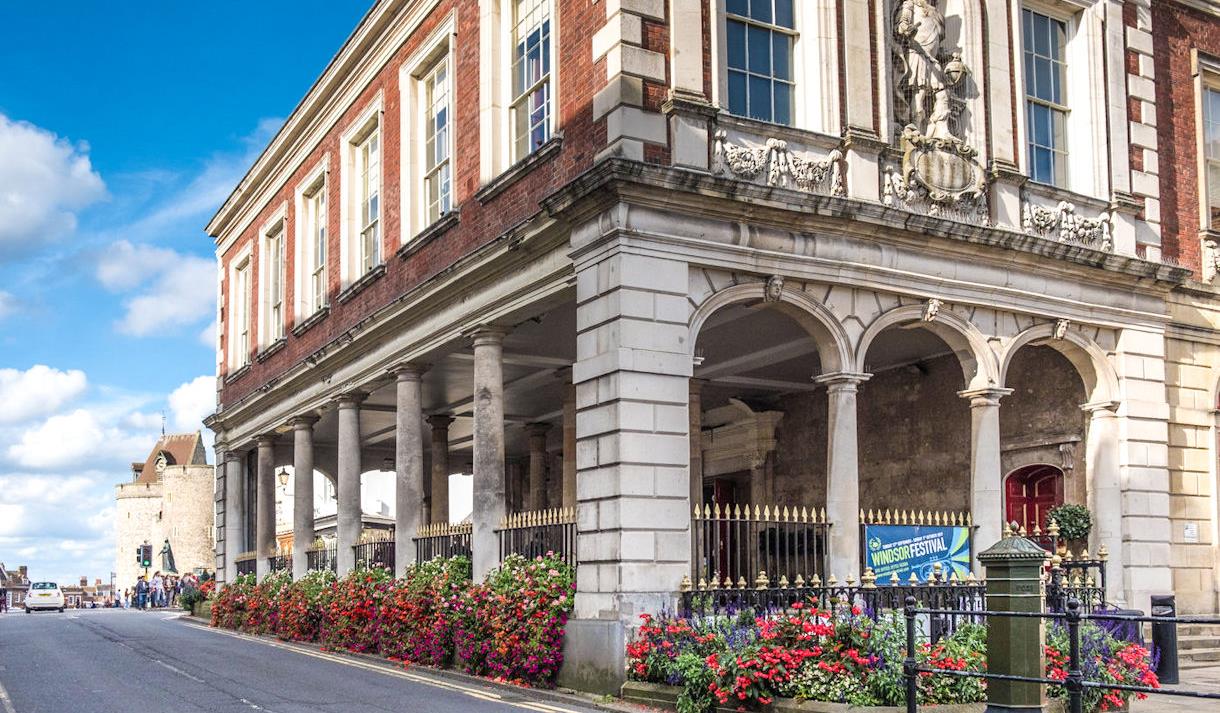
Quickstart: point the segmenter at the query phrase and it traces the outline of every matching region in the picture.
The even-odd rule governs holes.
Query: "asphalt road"
[[[66,613],[0,614],[0,713],[248,713],[253,710],[268,713],[358,713],[378,711],[444,713],[489,713],[533,711],[544,713],[592,713],[595,708],[526,691],[482,684],[413,668],[408,670],[368,659],[321,652],[315,647],[279,644],[200,627],[166,612],[140,612],[125,610],[70,610]]]

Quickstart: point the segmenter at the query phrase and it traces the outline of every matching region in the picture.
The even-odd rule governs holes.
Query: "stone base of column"
[[[618,620],[572,619],[566,623],[563,654],[564,658],[557,681],[560,686],[575,690],[617,696],[626,680],[625,648],[628,635],[626,624]]]

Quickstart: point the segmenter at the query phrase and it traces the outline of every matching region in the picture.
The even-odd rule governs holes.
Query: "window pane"
[[[747,46],[749,58],[749,69],[752,73],[763,74],[769,74],[771,70],[770,56],[771,52],[769,30],[755,26],[749,26]]]
[[[766,121],[772,121],[771,102],[771,83],[768,79],[751,75],[749,79],[749,117]]]
[[[1045,15],[1034,14],[1034,52],[1043,56],[1051,56],[1049,19]]]
[[[750,16],[756,20],[769,23],[772,21],[772,0],[751,0],[750,4],[751,8]]]
[[[726,0],[726,9],[728,13],[736,14],[744,16],[749,16],[749,0]]]
[[[1053,165],[1052,152],[1048,149],[1036,147],[1032,149],[1033,161],[1033,169],[1031,177],[1036,181],[1046,183],[1053,183]]]
[[[741,72],[730,70],[728,74],[728,88],[729,110],[733,115],[744,116],[747,114],[747,84],[746,75]]]
[[[781,33],[776,32],[772,34],[773,44],[773,74],[776,79],[792,80],[791,67],[792,41],[790,37]]]
[[[774,85],[774,122],[780,124],[791,125],[792,121],[792,86],[788,84],[777,81]]]
[[[746,57],[745,24],[734,21],[729,21],[726,26],[727,44],[727,67],[735,69],[746,69]]]
[[[1040,58],[1035,60],[1035,91],[1034,96],[1041,99],[1049,101],[1053,100],[1051,92],[1051,83],[1052,65],[1044,59]]]
[[[775,17],[774,24],[789,28],[794,28],[793,4],[793,0],[775,0]]]

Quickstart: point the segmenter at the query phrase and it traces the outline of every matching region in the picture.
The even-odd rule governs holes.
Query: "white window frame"
[[[508,138],[509,165],[517,163],[535,152],[554,137],[556,108],[555,85],[555,69],[558,63],[556,54],[557,18],[557,8],[554,0],[508,0],[507,11],[504,15],[507,26],[507,39],[504,89]],[[545,50],[549,65],[545,78],[528,86],[520,94],[514,90],[516,34],[518,23],[515,10],[520,2],[530,2],[545,7],[547,19],[549,26]],[[530,95],[545,86],[547,93],[547,107],[545,120],[546,138],[541,145],[529,147],[523,151],[516,146],[518,137],[516,132],[518,105],[526,104]],[[527,129],[526,138],[533,130]]]
[[[1208,91],[1220,93],[1220,58],[1205,55],[1192,48],[1192,58],[1196,105],[1195,116],[1198,169],[1199,226],[1201,231],[1206,231],[1214,235],[1219,232],[1211,227],[1211,218],[1210,191],[1207,168],[1209,162],[1206,151],[1206,114],[1205,100]]]
[[[331,259],[329,245],[330,237],[329,222],[331,206],[329,164],[329,154],[313,168],[296,188],[294,198],[295,207],[294,274],[295,315],[297,324],[328,305],[329,274]],[[313,218],[313,201],[320,196],[324,202],[322,210],[321,226],[325,233],[324,258],[319,265],[316,235],[318,225]],[[315,282],[321,277],[321,295],[317,294]]]
[[[794,0],[793,91],[793,121],[790,127],[838,137],[840,133],[839,88],[838,22],[835,3]],[[725,115],[737,116],[729,114],[727,47],[727,0],[713,0],[712,41],[713,100]],[[759,121],[746,117],[735,117],[750,121]]]
[[[229,334],[228,343],[228,363],[230,371],[235,371],[249,365],[252,351],[251,330],[252,282],[251,278],[253,250],[251,245],[247,245],[230,263],[229,272],[229,292],[228,297],[229,315],[227,330]]]
[[[1106,87],[1103,20],[1105,8],[1069,0],[1028,0],[1013,5],[1013,52],[1012,56],[1018,101],[1015,108],[1018,129],[1019,163],[1025,175],[1030,175],[1029,136],[1025,87],[1023,10],[1027,9],[1063,22],[1066,30],[1064,57],[1066,74],[1064,96],[1068,98],[1065,134],[1065,145],[1069,147],[1066,162],[1066,179],[1061,185],[1037,184],[1049,190],[1068,191],[1103,200],[1110,200],[1110,184],[1107,154],[1108,120],[1105,102]]]
[[[261,351],[285,336],[287,321],[287,227],[285,218],[287,205],[281,205],[272,218],[263,224],[259,232],[259,276],[258,345]],[[279,295],[274,293],[278,284]]]
[[[402,244],[407,243],[433,222],[427,215],[427,199],[425,179],[426,163],[424,136],[427,110],[423,77],[442,59],[448,62],[448,83],[450,116],[448,130],[448,150],[450,170],[450,213],[456,207],[455,136],[457,127],[454,121],[455,61],[455,17],[452,13],[433,32],[420,49],[403,64],[399,73],[400,99],[400,134],[410,139],[400,141],[400,200],[402,220]]]
[[[360,115],[343,135],[341,143],[342,165],[340,172],[341,196],[340,260],[341,288],[349,286],[384,261],[385,216],[384,125],[383,96],[379,93],[375,99]],[[362,145],[374,132],[378,134],[378,159],[379,211],[377,225],[376,259],[364,270],[364,259],[362,233],[366,226],[361,225],[360,182],[358,156]]]

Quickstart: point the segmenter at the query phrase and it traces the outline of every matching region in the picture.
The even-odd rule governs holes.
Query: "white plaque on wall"
[[[1185,543],[1199,543],[1199,527],[1197,522],[1188,522],[1183,525],[1183,539]]]

